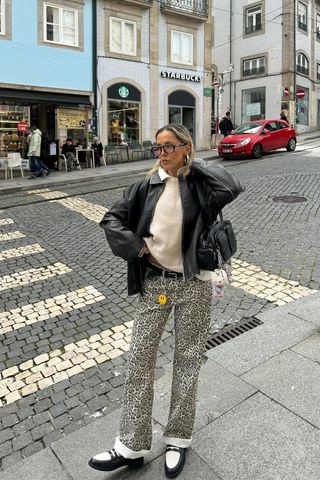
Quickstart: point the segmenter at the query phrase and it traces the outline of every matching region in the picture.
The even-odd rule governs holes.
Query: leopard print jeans
[[[159,277],[150,277],[145,280],[143,293],[140,294],[139,303],[133,327],[122,412],[120,422],[120,435],[117,439],[115,446],[122,455],[132,458],[143,455],[151,449],[152,435],[152,417],[154,374],[157,351],[162,334],[172,308],[174,308],[175,349],[170,411],[167,425],[164,432],[165,441],[183,447],[188,447],[191,441],[196,409],[196,398],[198,378],[210,323],[210,316],[212,296],[212,290],[211,281],[203,281],[196,279],[187,282],[177,279],[170,279]],[[166,293],[168,302],[164,305],[159,304],[158,298],[161,293]]]

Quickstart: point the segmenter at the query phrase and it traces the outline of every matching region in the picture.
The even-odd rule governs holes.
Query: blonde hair
[[[190,145],[190,151],[188,155],[188,159],[186,156],[186,161],[185,165],[178,170],[178,175],[182,174],[186,176],[190,171],[190,167],[194,159],[195,154],[194,153],[194,146],[192,138],[189,131],[184,125],[176,123],[172,123],[164,126],[159,129],[158,130],[155,135],[155,139],[161,132],[168,131],[174,134],[181,143],[185,143]],[[157,172],[160,166],[160,160],[159,158],[148,173],[149,177],[150,176]]]

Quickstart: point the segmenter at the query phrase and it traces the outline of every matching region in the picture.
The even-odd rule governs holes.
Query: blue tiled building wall
[[[11,40],[0,39],[0,83],[67,89],[86,91],[92,91],[92,0],[85,0],[83,7],[84,27],[84,51],[78,51],[68,48],[49,46],[38,44],[38,21],[37,14],[38,4],[37,0],[12,0],[12,33]]]

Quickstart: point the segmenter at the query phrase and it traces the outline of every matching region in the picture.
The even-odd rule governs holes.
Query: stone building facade
[[[97,40],[98,112],[99,135],[103,143],[109,145],[118,145],[124,142],[139,143],[149,140],[153,141],[156,130],[165,123],[182,122],[191,132],[197,149],[206,149],[210,147],[210,124],[212,104],[211,89],[211,43],[212,35],[211,8],[206,0],[110,0],[106,1],[98,0]]]

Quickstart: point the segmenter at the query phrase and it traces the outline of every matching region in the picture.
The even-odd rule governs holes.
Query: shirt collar
[[[161,181],[164,181],[166,179],[172,177],[160,166],[158,170],[159,178],[160,176]]]

